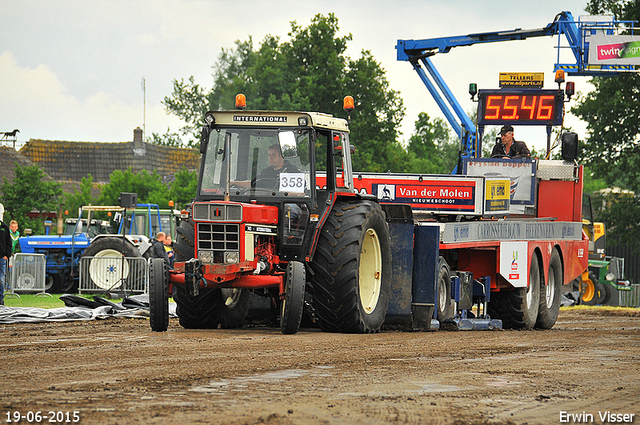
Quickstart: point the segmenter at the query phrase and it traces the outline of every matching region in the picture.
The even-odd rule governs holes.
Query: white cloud
[[[132,140],[134,127],[143,127],[143,112],[142,94],[139,103],[126,103],[115,94],[99,91],[85,99],[79,99],[69,94],[67,89],[53,72],[42,64],[33,69],[19,66],[12,52],[3,52],[0,56],[0,75],[3,75],[3,82],[0,86],[0,98],[4,99],[0,104],[0,124],[8,130],[16,128],[20,129],[19,142],[25,142],[31,139],[47,139],[54,140],[119,142]],[[163,106],[157,103],[147,106],[146,117],[147,134],[153,132],[164,133],[169,125],[174,132],[181,124],[177,118],[166,115]]]
[[[285,0],[271,2],[248,0],[240,2],[223,0],[87,0],[71,2],[63,0],[22,0],[18,2],[4,2],[0,22],[0,45],[4,50],[0,62],[0,91],[3,101],[0,105],[0,130],[20,128],[20,141],[32,138],[103,141],[130,141],[134,127],[143,126],[142,76],[146,78],[146,133],[176,131],[182,125],[175,116],[166,114],[161,101],[172,93],[172,80],[193,77],[201,87],[212,87],[212,69],[222,48],[233,49],[235,40],[246,40],[252,35],[256,47],[268,33],[287,40],[291,20],[305,28],[316,14],[334,13],[339,20],[340,36],[350,33],[354,36],[347,53],[355,59],[363,49],[369,50],[385,69],[392,89],[400,91],[408,112],[402,127],[405,139],[409,137],[419,112],[425,111],[432,117],[444,117],[409,63],[396,61],[396,39],[421,39],[509,29],[544,27],[561,10],[557,4],[542,2],[533,8],[524,0],[495,0],[491,5],[475,0],[444,2],[433,0],[409,0],[393,3],[378,0],[360,1],[313,0],[304,2]],[[453,49],[450,53],[435,56],[434,63],[466,112],[475,108],[467,93],[468,83],[475,82],[482,88],[496,88],[498,71],[545,71],[548,85],[556,53],[551,37],[516,42],[500,43]],[[561,7],[572,11],[576,17],[583,12],[584,0],[566,0]],[[541,135],[525,139],[528,143],[545,144],[543,128]],[[576,81],[577,90],[587,91],[585,78]],[[335,93],[340,99],[346,93]]]

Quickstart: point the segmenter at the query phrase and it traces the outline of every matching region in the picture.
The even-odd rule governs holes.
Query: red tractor
[[[175,243],[176,260],[173,270],[169,270],[159,258],[150,263],[150,314],[152,331],[165,331],[168,326],[168,297],[173,295],[180,324],[186,328],[233,328],[243,326],[253,294],[270,299],[273,307],[279,309],[281,331],[287,334],[297,333],[305,306],[305,293],[312,293],[314,312],[320,327],[327,331],[365,333],[378,331],[384,322],[389,302],[391,263],[389,231],[385,215],[375,196],[360,194],[353,186],[348,121],[321,113],[255,111],[239,110],[207,112],[202,132],[200,149],[202,154],[197,196],[180,222]],[[353,98],[346,97],[344,110],[353,110]]]

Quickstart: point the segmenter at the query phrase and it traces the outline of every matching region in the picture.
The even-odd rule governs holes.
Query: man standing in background
[[[12,254],[12,241],[9,226],[3,222],[4,208],[2,204],[0,204],[0,305],[4,305],[4,297],[5,279],[8,260]]]

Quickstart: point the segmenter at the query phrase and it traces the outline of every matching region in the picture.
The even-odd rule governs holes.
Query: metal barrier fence
[[[640,284],[631,284],[631,290],[627,291],[619,291],[619,306],[632,307],[640,307]]]
[[[79,293],[88,292],[108,292],[110,291],[132,293],[148,293],[148,261],[142,257],[88,256],[80,258]]]
[[[46,268],[46,258],[44,254],[34,254],[16,253],[13,258],[13,266],[11,267],[7,282],[9,282],[9,289],[4,296],[10,296],[14,295],[19,298],[18,293],[36,293],[36,295],[50,295],[45,292]]]

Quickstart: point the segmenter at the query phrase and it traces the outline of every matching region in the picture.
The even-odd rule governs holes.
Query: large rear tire
[[[174,285],[174,291],[173,298],[176,303],[176,313],[179,318],[179,322],[181,326],[187,329],[217,329],[220,323],[220,314],[222,303],[220,290],[209,288],[201,288],[198,296],[192,297],[183,285]]]
[[[557,250],[554,249],[550,259],[549,268],[547,275],[547,284],[541,287],[540,300],[537,322],[536,327],[543,329],[551,329],[557,320],[561,302],[561,290],[563,275],[562,262]]]
[[[221,327],[226,329],[240,327],[244,325],[251,299],[251,294],[248,290],[229,288],[220,289],[210,288],[200,288],[199,295],[194,297],[188,294],[185,287],[180,285],[174,285],[174,299],[176,303],[176,310],[181,326],[191,329],[207,329]],[[175,256],[177,262],[185,262],[195,257],[195,223],[190,219],[181,221],[177,230],[177,239],[174,245]]]
[[[167,276],[168,272],[166,264],[164,260],[159,258],[155,258],[151,260],[149,267],[149,293],[150,323],[151,329],[156,332],[167,332],[169,320],[168,297],[168,281]]]
[[[538,258],[534,252],[530,261],[529,280],[529,286],[525,288],[517,288],[511,291],[501,291],[492,295],[488,308],[490,317],[502,319],[504,329],[532,329],[536,323],[539,306],[541,275]]]
[[[388,227],[384,213],[378,203],[368,201],[355,200],[351,201],[337,201],[321,231],[314,259],[311,265],[313,273],[312,281],[314,292],[315,311],[321,330],[334,332],[365,333],[378,332],[383,324],[388,307],[391,271],[391,259]]]

